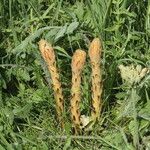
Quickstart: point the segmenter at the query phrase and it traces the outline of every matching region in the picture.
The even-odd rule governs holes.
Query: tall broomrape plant
[[[102,83],[101,70],[100,66],[101,58],[102,46],[100,40],[97,38],[95,38],[91,43],[89,48],[89,52],[88,52],[90,59],[92,71],[91,75],[92,79],[92,103],[91,118],[94,122],[99,119],[100,114],[102,105],[102,101],[101,97],[102,93]]]
[[[83,51],[79,49],[77,50],[76,50],[72,58],[71,69],[72,67],[72,81],[71,96],[72,96],[71,101],[71,116],[74,128],[75,128],[75,133],[77,133],[80,127],[81,120],[80,119],[80,115],[79,104],[81,97],[80,87],[81,81],[81,75],[84,65],[86,58],[86,53]]]
[[[59,121],[60,121],[63,128],[64,125],[63,119],[62,117],[64,109],[64,101],[63,97],[62,92],[61,84],[59,80],[59,76],[56,65],[55,54],[53,49],[51,45],[46,41],[42,39],[42,40],[39,41],[39,48],[41,52],[42,56],[47,64],[48,68],[49,71],[51,76],[53,86],[55,101],[56,99],[56,109]]]

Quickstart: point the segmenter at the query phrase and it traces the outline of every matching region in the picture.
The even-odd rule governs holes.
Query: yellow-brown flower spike
[[[83,50],[77,49],[79,50],[76,50],[72,58],[71,69],[72,67],[72,81],[71,96],[72,96],[71,101],[71,116],[73,124],[75,129],[75,133],[77,133],[80,127],[80,122],[81,124],[80,117],[79,103],[81,99],[80,85],[81,83],[81,74],[84,67],[84,65],[86,58],[86,54]]]
[[[94,122],[99,119],[100,114],[102,105],[102,101],[101,97],[102,93],[102,83],[101,70],[100,66],[101,62],[101,56],[102,48],[101,41],[97,38],[95,38],[91,43],[89,49],[89,53],[88,53],[90,58],[92,73],[91,72],[92,82],[92,106],[91,115],[92,119]]]
[[[39,48],[41,52],[41,54],[47,64],[48,68],[49,71],[51,76],[53,86],[55,101],[56,99],[56,109],[59,121],[61,122],[62,127],[64,127],[63,117],[62,117],[64,109],[64,101],[63,97],[62,92],[61,84],[59,80],[59,76],[56,65],[55,55],[54,51],[52,47],[47,41],[42,39],[42,40],[39,41]]]

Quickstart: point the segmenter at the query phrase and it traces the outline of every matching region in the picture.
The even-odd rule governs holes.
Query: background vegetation
[[[135,65],[139,64],[150,69],[150,0],[69,0],[32,0],[28,1],[18,0],[1,0],[0,3],[0,99],[0,149],[17,150],[46,150],[51,149],[76,150],[83,149],[96,150],[100,149],[104,150],[115,149],[119,150],[150,149],[150,85],[149,74],[141,82],[132,87],[122,82],[118,67],[119,64],[129,65],[131,63]],[[71,57],[77,48],[81,48],[87,51],[90,41],[95,37],[100,37],[103,42],[103,56],[102,60],[104,88],[103,93],[103,109],[100,121],[96,124],[91,132],[83,132],[83,136],[72,136],[70,119],[68,106],[70,102],[71,71],[70,67]],[[54,45],[57,56],[58,65],[65,97],[65,108],[66,106],[65,119],[66,124],[64,132],[62,131],[56,119],[55,104],[49,74],[38,49],[38,41],[42,38],[46,39]],[[83,114],[89,115],[90,111],[90,83],[88,82],[90,77],[90,67],[87,63],[83,75],[83,83],[82,87],[83,93],[81,108]],[[68,137],[58,138],[65,134]]]

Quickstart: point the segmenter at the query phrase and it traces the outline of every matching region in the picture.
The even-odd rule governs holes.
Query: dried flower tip
[[[63,119],[62,117],[64,109],[63,103],[64,105],[64,100],[63,98],[61,84],[59,80],[59,76],[56,65],[55,54],[53,49],[50,44],[46,41],[44,40],[40,40],[39,44],[39,48],[44,59],[47,64],[49,72],[50,72],[51,78],[53,85],[54,95],[56,102],[56,109],[58,117],[58,119],[60,122],[63,128],[64,124]]]
[[[80,74],[80,69],[81,71],[83,67],[85,62],[86,57],[86,53],[82,50],[78,49],[79,50],[76,50],[72,58],[72,62],[71,66],[72,68],[72,72],[78,72],[78,70]]]
[[[101,41],[97,38],[95,38],[91,43],[90,47],[89,48],[89,55],[91,64],[92,74],[91,72],[92,82],[92,103],[91,118],[92,118],[94,122],[99,119],[100,113],[101,113],[102,103],[102,97],[101,99],[102,91],[102,80],[100,63],[101,61],[101,54],[102,50]]]
[[[72,95],[71,102],[71,116],[74,128],[75,128],[75,133],[77,134],[80,128],[80,122],[81,124],[80,117],[79,105],[81,98],[80,86],[81,84],[81,73],[83,69],[86,57],[86,53],[84,51],[77,49],[79,50],[76,50],[72,58],[72,64],[71,62],[72,72],[72,80],[71,95]]]
[[[39,48],[41,52],[42,56],[44,59],[48,64],[49,65],[53,65],[53,64],[55,61],[55,56],[54,51],[51,45],[52,44],[50,44],[45,40],[41,39],[39,42]]]
[[[102,46],[99,38],[95,38],[91,43],[89,49],[89,54],[91,62],[94,62],[92,61],[96,62],[100,60],[102,50]]]

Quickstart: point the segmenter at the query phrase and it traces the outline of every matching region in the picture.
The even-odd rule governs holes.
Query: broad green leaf
[[[65,146],[64,144],[63,150],[68,150],[71,145],[71,138],[68,138],[66,141]]]
[[[14,115],[12,111],[12,110],[7,107],[3,109],[3,114],[4,112],[5,116],[7,119],[10,125],[12,125],[14,120]]]
[[[68,27],[66,33],[67,34],[72,34],[75,29],[79,26],[79,22],[72,22]]]
[[[1,144],[0,146],[0,150],[6,150]]]
[[[56,28],[60,29],[59,28],[61,27],[53,26],[46,26],[48,27],[44,27],[39,29],[29,36],[24,40],[16,47],[12,50],[12,53],[17,54],[15,53],[20,54],[21,52],[25,52],[27,47],[28,47],[28,44],[35,40],[37,37],[41,37],[40,36],[44,31],[49,30]]]
[[[125,98],[127,94],[125,93],[127,92],[120,92],[115,95],[117,99],[121,99]]]
[[[58,33],[59,29],[55,28],[53,29],[52,29],[45,35],[45,39],[49,40],[53,37],[54,39],[54,36]]]
[[[27,104],[23,107],[16,107],[13,111],[14,115],[18,115],[17,116],[22,118],[26,118],[30,112],[31,108],[32,110],[32,105],[33,104],[29,103]]]
[[[150,102],[147,102],[145,105],[140,111],[138,115],[144,119],[150,121]]]
[[[67,23],[65,26],[61,27],[59,31],[58,32],[55,37],[55,41],[57,41],[57,40],[65,35],[67,28]]]
[[[53,48],[64,54],[66,57],[71,58],[71,55],[70,57],[66,51],[64,51],[66,50],[58,46],[56,46]]]

